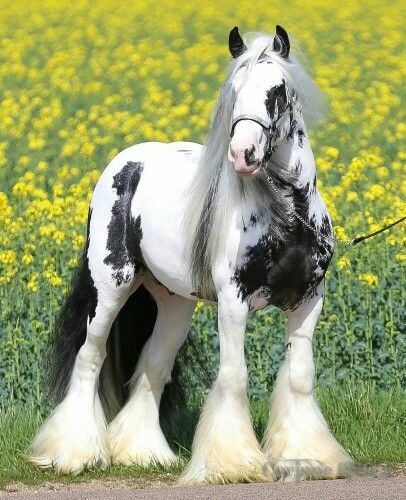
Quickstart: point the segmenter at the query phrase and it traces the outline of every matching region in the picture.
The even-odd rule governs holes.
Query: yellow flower
[[[388,169],[385,167],[380,167],[376,170],[378,178],[385,178],[389,177],[390,174]]]
[[[337,262],[337,266],[339,270],[342,270],[346,268],[350,267],[351,263],[349,258],[347,256],[343,256],[339,258]]]
[[[65,237],[65,233],[62,231],[55,231],[53,234],[53,238],[58,245],[59,245],[64,241]]]
[[[377,276],[373,274],[369,273],[363,273],[365,274],[360,274],[359,277],[360,281],[361,281],[372,287],[375,287],[378,283],[379,281]]]
[[[327,156],[333,160],[335,160],[337,159],[339,155],[339,151],[337,148],[333,147],[329,146],[331,147],[326,147],[324,148],[324,152],[326,155]]]
[[[25,156],[21,156],[18,161],[18,164],[25,167],[26,166],[29,164],[30,160],[29,156],[23,155]]]
[[[317,170],[320,172],[325,173],[331,170],[332,168],[332,163],[324,158],[318,157],[320,158],[316,158],[316,162]]]
[[[40,226],[39,231],[40,235],[43,236],[50,236],[54,233],[56,229],[55,224],[51,223],[51,224]]]
[[[91,142],[87,142],[83,144],[81,148],[81,151],[84,155],[89,157],[93,155],[95,148],[94,144],[90,143]]]
[[[12,264],[16,262],[16,252],[13,250],[8,250],[0,252],[0,263],[7,265],[8,265]]]
[[[63,283],[63,282],[62,278],[55,274],[52,277],[51,275],[50,281],[52,285],[58,287],[62,285]]]
[[[31,254],[24,254],[22,258],[22,260],[23,264],[28,265],[29,265],[33,262],[34,258]]]
[[[75,258],[71,258],[68,262],[68,266],[72,268],[74,268],[79,266],[79,262],[78,258],[74,257]]]
[[[195,312],[199,311],[199,310],[203,307],[204,303],[203,301],[198,301],[196,304],[195,308]]]
[[[357,192],[353,191],[349,191],[347,194],[346,199],[348,202],[354,202],[359,200],[359,197]]]
[[[28,282],[27,283],[27,287],[30,291],[34,293],[38,291],[38,273],[33,273],[30,277]]]
[[[48,163],[45,161],[40,161],[37,165],[38,170],[43,171],[47,170],[48,168]]]
[[[334,227],[334,233],[337,240],[347,240],[348,238],[347,233],[346,235],[345,229],[341,226],[338,225]]]
[[[58,182],[54,184],[53,189],[53,195],[56,197],[60,197],[63,195],[64,191],[64,187],[62,183],[60,182]]]
[[[82,249],[84,244],[85,240],[84,236],[80,235],[77,235],[72,239],[73,247],[76,250]]]
[[[373,184],[367,191],[364,195],[364,198],[367,200],[373,201],[383,197],[385,193],[385,189],[383,185]]]

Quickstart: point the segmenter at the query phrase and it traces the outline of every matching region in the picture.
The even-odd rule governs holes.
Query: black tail
[[[73,277],[70,292],[61,309],[57,318],[51,347],[50,377],[49,393],[53,402],[58,402],[65,397],[76,356],[79,350],[84,343],[86,338],[88,318],[94,318],[97,301],[97,292],[89,268],[87,255],[88,245],[88,240],[80,264],[80,265]]]

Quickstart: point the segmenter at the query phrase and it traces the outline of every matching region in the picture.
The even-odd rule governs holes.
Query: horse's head
[[[275,144],[282,139],[281,125],[288,114],[289,100],[285,81],[279,65],[273,64],[271,59],[264,53],[249,72],[245,72],[243,67],[237,71],[232,82],[236,96],[232,119],[231,136],[228,152],[228,156],[238,174],[246,176],[253,176],[260,170],[264,157],[271,144]],[[288,35],[282,27],[277,26],[273,44],[273,50],[280,58],[288,59],[290,47]],[[247,49],[236,27],[230,32],[229,41],[230,54],[235,58],[242,56]]]

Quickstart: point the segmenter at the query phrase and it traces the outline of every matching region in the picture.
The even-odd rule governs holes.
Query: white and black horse
[[[243,40],[235,27],[230,33],[229,44],[233,60],[215,109],[211,129],[205,146],[187,142],[138,144],[119,153],[105,169],[95,188],[89,215],[87,244],[79,273],[62,313],[56,334],[55,387],[63,395],[59,404],[36,436],[30,450],[30,460],[41,467],[53,467],[60,473],[78,473],[85,468],[113,463],[131,464],[170,463],[176,460],[158,423],[160,400],[165,384],[170,380],[175,358],[186,338],[197,298],[217,302],[221,367],[205,403],[194,438],[192,456],[182,476],[185,482],[254,480],[262,477],[266,468],[270,478],[336,477],[344,473],[352,459],[333,437],[315,399],[312,336],[323,305],[323,278],[333,252],[334,240],[330,217],[317,189],[315,164],[304,121],[317,107],[317,88],[290,51],[290,43],[286,31],[277,25],[275,36],[256,34]],[[247,371],[244,354],[244,338],[247,320],[251,312],[269,305],[280,307],[287,315],[287,353],[275,383],[268,425],[261,449],[253,430],[247,396]],[[104,399],[114,398],[112,376],[124,371],[120,364],[100,377],[101,367],[114,363],[112,351],[105,348],[110,332],[115,344],[115,352],[138,359],[127,401],[107,427],[99,393],[103,389]],[[134,325],[128,323],[122,339],[115,329],[121,313],[133,307]],[[125,345],[123,339],[133,336],[135,341]],[[122,385],[128,381],[129,374],[122,373]]]

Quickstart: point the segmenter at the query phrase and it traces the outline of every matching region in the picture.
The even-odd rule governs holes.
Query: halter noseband
[[[230,137],[233,137],[236,124],[240,121],[245,120],[249,120],[259,124],[263,128],[269,137],[272,127],[272,120],[266,120],[253,114],[242,114],[237,117],[233,120],[230,133]],[[287,97],[288,105],[293,106],[295,105],[297,98],[295,91],[290,93],[287,93]],[[284,116],[283,112],[278,118],[275,123],[275,127],[277,127],[280,121]]]
[[[268,134],[270,131],[272,126],[270,121],[267,121],[255,115],[247,114],[242,114],[244,115],[240,115],[236,118],[234,120],[232,124],[230,133],[230,137],[233,137],[236,124],[240,121],[245,120],[249,120],[259,124]]]

